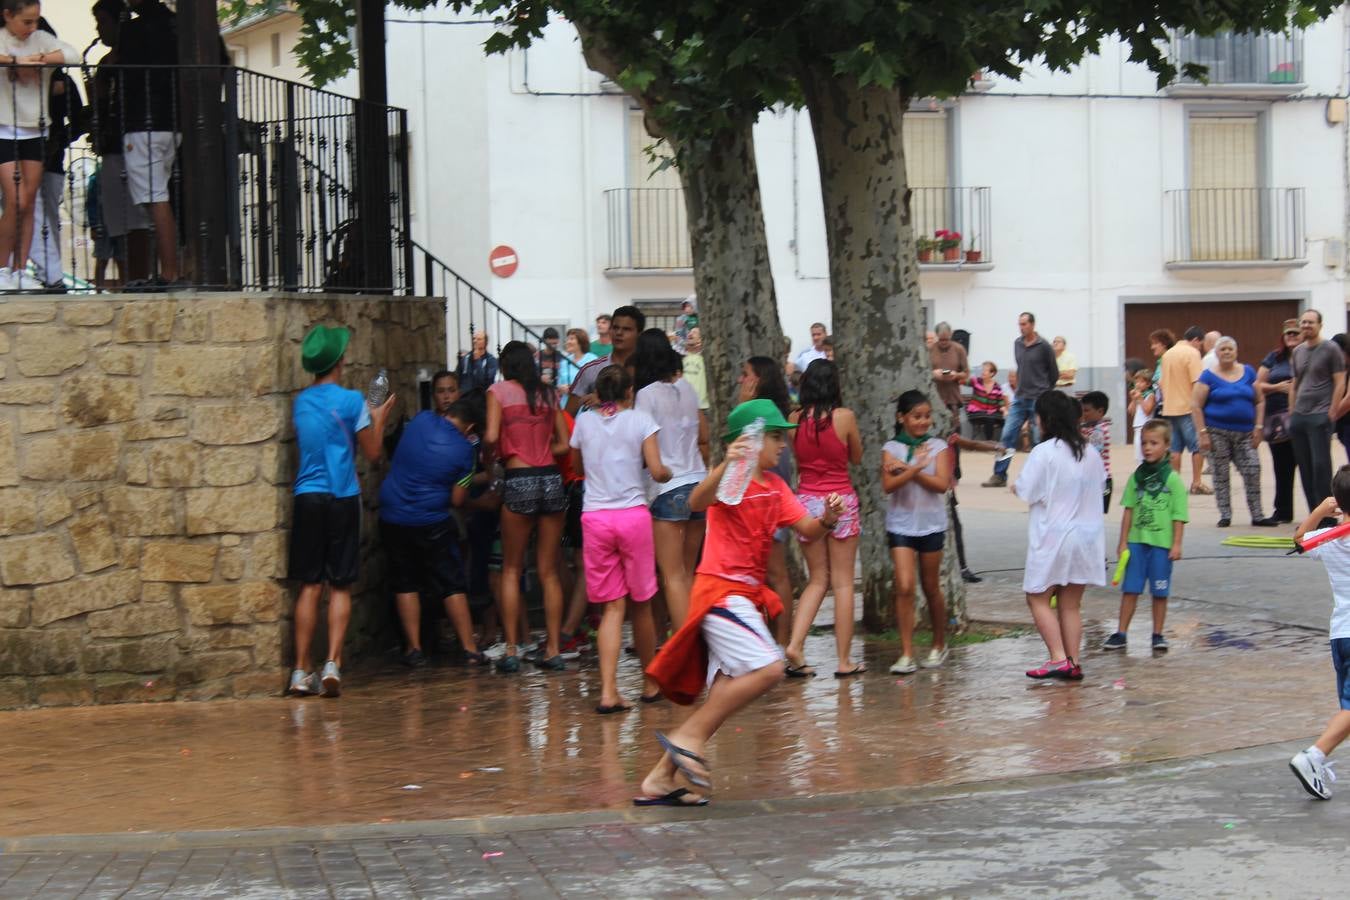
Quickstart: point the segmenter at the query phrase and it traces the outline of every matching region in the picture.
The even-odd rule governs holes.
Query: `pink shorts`
[[[583,558],[590,603],[610,602],[626,597],[639,602],[650,600],[657,590],[652,522],[649,510],[645,505],[619,510],[596,510],[582,513],[583,545]]]
[[[841,540],[859,536],[862,533],[858,497],[854,491],[838,492],[844,504],[844,510],[834,529],[828,536]],[[797,497],[810,515],[818,518],[824,515],[828,494],[798,493]],[[799,540],[803,543],[810,542],[799,535]]]

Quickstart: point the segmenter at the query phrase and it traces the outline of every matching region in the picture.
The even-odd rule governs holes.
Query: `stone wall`
[[[417,410],[416,373],[444,364],[444,304],[426,299],[210,294],[206,296],[0,299],[0,708],[254,695],[280,691],[289,661],[292,590],[284,576],[294,450],[289,398],[312,380],[300,367],[299,342],[314,322],[351,327],[347,386],[362,389],[379,365],[388,366],[402,413]],[[350,653],[369,647],[388,617],[374,535],[375,515],[365,516],[363,577],[349,637]],[[380,470],[360,464],[366,503],[372,509]]]

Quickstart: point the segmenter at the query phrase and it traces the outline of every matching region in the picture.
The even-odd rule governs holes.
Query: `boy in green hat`
[[[657,655],[646,673],[660,684],[663,694],[678,704],[692,704],[707,685],[706,702],[668,736],[656,733],[665,755],[642,783],[643,795],[633,801],[640,806],[704,805],[711,790],[711,773],[702,755],[706,743],[729,716],[775,686],[785,675],[783,652],[769,631],[765,621],[783,610],[780,598],[765,584],[767,563],[776,529],[790,527],[809,540],[817,540],[833,528],[845,508],[839,495],[831,494],[822,517],[810,517],[788,485],[769,469],[777,463],[791,425],[772,401],[761,399],[740,404],[730,414],[724,440],[730,444],[726,459],[695,488],[689,499],[690,510],[707,511],[707,533],[690,600],[689,618]],[[718,487],[729,461],[747,457],[752,445],[742,430],[758,419],[766,430],[750,483],[738,505],[727,505],[717,499]],[[695,789],[680,787],[678,774]]]
[[[295,665],[287,692],[301,697],[321,692],[335,698],[340,692],[340,665],[342,648],[351,608],[351,586],[359,575],[361,499],[355,464],[357,448],[372,463],[380,458],[386,421],[395,399],[392,393],[378,409],[369,409],[361,393],[341,387],[350,332],[344,328],[317,325],[309,332],[302,343],[302,366],[315,376],[314,384],[297,394],[293,404],[293,419],[300,461],[294,484],[294,508],[289,549],[288,576],[302,584],[295,608]],[[319,599],[325,582],[329,586],[328,651],[320,677],[308,671],[311,643],[317,621]]]

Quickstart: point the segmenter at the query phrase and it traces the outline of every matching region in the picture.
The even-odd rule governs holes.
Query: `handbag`
[[[1263,424],[1263,439],[1266,443],[1273,444],[1282,443],[1290,440],[1289,427],[1289,418],[1290,414],[1287,410],[1273,414],[1266,415]]]

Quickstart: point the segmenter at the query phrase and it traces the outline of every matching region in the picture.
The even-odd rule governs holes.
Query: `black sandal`
[[[662,732],[656,732],[656,737],[659,743],[669,756],[674,766],[694,785],[705,790],[711,790],[712,786],[710,779],[711,771],[705,759],[693,752],[676,745]],[[703,768],[706,775],[694,771],[685,760],[691,760]]]

